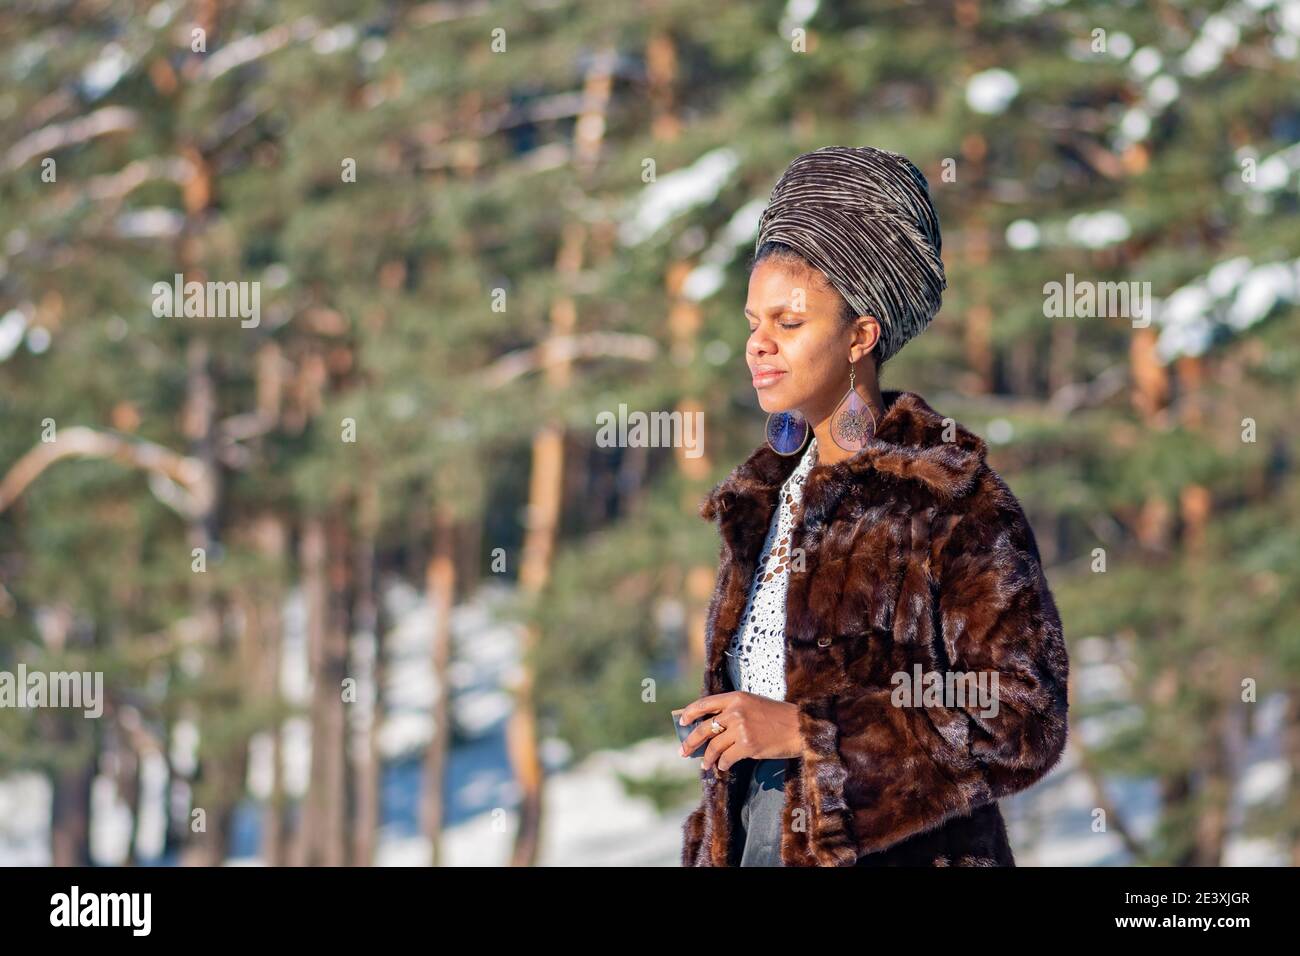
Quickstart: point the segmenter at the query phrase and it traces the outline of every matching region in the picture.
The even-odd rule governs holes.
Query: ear
[[[883,331],[878,320],[873,316],[867,315],[858,317],[855,321],[850,348],[850,362],[855,364],[878,347]]]

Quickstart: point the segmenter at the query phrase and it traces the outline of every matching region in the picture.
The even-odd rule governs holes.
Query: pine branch
[[[203,513],[213,493],[212,483],[202,462],[193,457],[181,455],[153,442],[132,439],[82,426],[61,429],[55,442],[39,444],[20,458],[0,480],[0,513],[4,512],[47,468],[64,459],[83,457],[109,459],[150,472],[151,488],[160,501],[189,519]]]
[[[658,355],[659,345],[649,336],[622,333],[590,333],[582,335],[557,336],[537,346],[512,352],[499,359],[485,370],[482,381],[487,389],[500,388],[530,372],[549,367],[569,363],[575,360],[607,357],[646,362],[652,361]]]
[[[107,106],[87,115],[62,123],[51,124],[25,136],[10,148],[6,154],[5,169],[11,171],[23,166],[31,158],[106,135],[135,130],[139,115],[134,111],[120,106]]]
[[[213,52],[204,62],[197,75],[201,80],[210,82],[230,71],[271,54],[296,41],[300,42],[314,38],[322,31],[319,22],[313,17],[305,16],[291,23],[279,25],[261,33],[240,38]]]

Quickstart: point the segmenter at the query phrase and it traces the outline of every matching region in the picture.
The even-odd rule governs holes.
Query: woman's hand
[[[802,754],[802,743],[799,729],[798,709],[795,704],[745,692],[734,691],[700,698],[688,705],[677,719],[684,726],[702,716],[712,715],[724,729],[721,733],[714,733],[708,720],[695,728],[681,745],[682,756],[689,756],[705,741],[710,742],[702,759],[702,770],[716,765],[719,770],[726,770],[742,758],[765,759],[794,757]]]

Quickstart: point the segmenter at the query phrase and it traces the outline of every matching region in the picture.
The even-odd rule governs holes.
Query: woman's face
[[[859,361],[875,343],[879,330],[873,318],[859,321],[858,327],[846,326],[840,317],[841,297],[819,272],[767,258],[751,271],[745,313],[751,333],[746,346],[746,357],[761,408],[767,413],[798,410],[813,422],[830,414],[848,389],[850,357]]]

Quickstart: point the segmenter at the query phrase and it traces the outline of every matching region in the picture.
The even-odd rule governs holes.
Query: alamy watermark
[[[0,671],[0,707],[15,708],[64,708],[83,709],[86,718],[99,718],[103,712],[103,672],[28,671],[24,664],[19,664],[17,672]]]
[[[979,707],[981,717],[995,717],[998,712],[998,671],[924,671],[918,662],[913,665],[912,673],[897,671],[891,677],[891,684],[895,685],[891,695],[891,702],[895,707],[922,706],[961,708]]]
[[[1076,280],[1074,273],[1066,273],[1065,282],[1050,281],[1043,286],[1044,301],[1043,314],[1049,318],[1131,318],[1133,328],[1144,328],[1150,325],[1153,309],[1151,281],[1134,281],[1098,282],[1090,280]]]
[[[257,327],[260,323],[260,281],[201,282],[185,281],[182,274],[176,273],[171,284],[161,281],[153,283],[153,316],[161,318],[192,317],[197,318],[239,318],[243,328]]]
[[[114,927],[131,928],[133,936],[149,936],[151,931],[151,893],[147,892],[82,892],[79,886],[74,884],[67,893],[57,893],[51,896],[50,925],[54,927]]]
[[[704,452],[704,411],[686,412],[679,411],[629,412],[626,403],[619,403],[617,416],[613,411],[601,411],[596,416],[597,431],[596,444],[600,447],[682,447],[687,458],[699,458]]]

